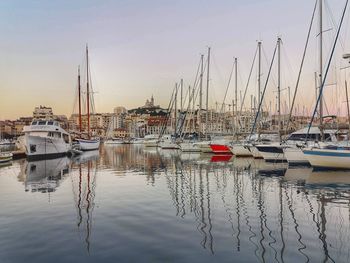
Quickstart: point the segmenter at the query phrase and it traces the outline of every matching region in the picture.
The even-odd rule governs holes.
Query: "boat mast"
[[[279,136],[281,140],[281,133],[282,129],[281,124],[281,96],[280,98],[281,92],[281,56],[280,52],[281,46],[281,39],[282,38],[278,37],[277,45],[278,49],[278,92],[278,107],[277,105],[278,111],[278,122]]]
[[[177,101],[178,87],[178,83],[175,83],[175,95],[174,104],[175,102],[174,111],[175,109],[174,118],[174,133],[175,139],[176,141],[177,133]]]
[[[258,100],[260,103],[261,87],[261,46],[262,42],[260,40],[258,43]],[[257,130],[258,136],[258,141],[260,138],[260,119],[258,116]]]
[[[82,124],[81,107],[81,84],[80,69],[80,65],[78,68],[78,98],[79,102],[78,100],[79,110],[79,127],[80,135],[81,137],[82,129]]]
[[[180,100],[181,114],[183,111],[183,79],[181,79],[180,84],[180,98],[181,96]]]
[[[238,82],[237,78],[238,74],[238,61],[236,57],[235,60],[235,103],[236,104],[232,105],[235,109],[234,110],[236,116],[235,119],[235,126],[236,140],[238,136],[237,132],[238,130]]]
[[[323,81],[323,35],[322,37],[323,29],[323,0],[319,0],[319,86],[319,91],[320,93],[322,83]],[[321,140],[323,140],[323,126],[322,128],[323,122],[323,97],[321,93],[321,95],[319,109],[319,113],[320,121],[319,119],[321,135]]]
[[[86,44],[86,70],[87,86],[86,85],[87,91],[87,113],[88,131],[88,137],[90,140],[90,101],[89,84],[89,69],[88,52],[88,47]]]
[[[205,131],[206,135],[206,140],[208,140],[208,112],[209,96],[209,76],[210,56],[210,47],[208,47],[208,51],[207,68],[207,77],[206,94],[206,127]]]
[[[202,92],[203,86],[203,60],[204,56],[202,53],[201,58],[200,82],[199,100],[198,123],[199,125],[199,139],[201,138],[202,128],[202,102],[203,90]]]

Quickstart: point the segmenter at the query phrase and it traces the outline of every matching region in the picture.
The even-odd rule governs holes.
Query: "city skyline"
[[[212,60],[210,80],[210,105],[214,108],[214,103],[222,101],[234,57],[239,58],[239,90],[244,89],[257,41],[262,39],[266,55],[264,66],[266,71],[277,37],[281,36],[285,45],[286,58],[284,74],[283,88],[294,87],[314,3],[300,0],[286,3],[275,0],[271,1],[223,1],[218,2],[208,1],[108,1],[99,2],[93,1],[62,1],[58,2],[38,1],[1,1],[0,6],[1,21],[0,29],[3,39],[0,44],[0,85],[2,93],[0,107],[0,119],[10,119],[30,115],[35,106],[44,105],[52,107],[56,113],[70,116],[73,112],[76,89],[77,69],[84,59],[85,44],[88,43],[91,56],[91,67],[97,112],[112,112],[114,107],[123,106],[129,109],[142,105],[147,98],[154,94],[158,104],[166,108],[175,82],[183,78],[186,85],[192,84],[201,53],[205,54],[208,46],[212,47]],[[301,85],[301,95],[297,101],[310,110],[314,104],[313,73],[317,67],[317,57],[311,50],[308,56]],[[346,63],[340,59],[340,55],[349,49],[346,36],[349,28],[345,27],[340,51],[336,59],[338,68]],[[328,102],[330,110],[344,112],[345,106],[342,99],[331,97]],[[344,0],[336,0],[332,5],[331,13],[337,24]],[[331,45],[333,33],[325,36],[325,62]],[[274,92],[271,87],[266,101],[274,101]],[[340,84],[336,92],[328,91],[341,97],[342,88]],[[331,75],[330,83],[336,79],[341,84],[345,80]],[[233,86],[231,82],[228,104],[233,97]],[[317,47],[317,42],[314,34],[310,46]],[[256,85],[251,85],[249,92],[254,94]],[[325,28],[331,21],[325,20]],[[285,101],[287,96],[285,90],[283,96]]]

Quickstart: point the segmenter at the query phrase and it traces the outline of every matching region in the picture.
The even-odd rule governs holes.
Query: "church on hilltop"
[[[150,100],[148,99],[146,100],[145,105],[140,108],[146,109],[153,108],[160,108],[160,107],[158,104],[157,107],[154,103],[154,99],[153,94],[150,99]]]

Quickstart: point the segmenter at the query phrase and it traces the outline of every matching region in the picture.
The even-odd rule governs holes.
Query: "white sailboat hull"
[[[249,146],[249,147],[254,158],[260,159],[264,158],[263,157],[255,146]]]
[[[272,144],[270,145],[257,145],[256,147],[260,154],[266,162],[267,161],[274,162],[278,161],[278,162],[282,161],[286,161],[286,159],[283,152],[283,147],[280,145]]]
[[[165,141],[166,142],[161,142],[160,147],[163,149],[180,149],[180,146],[177,144],[173,142],[169,142]]]
[[[305,156],[301,148],[294,147],[290,147],[288,148],[284,148],[284,154],[286,159],[289,164],[294,165],[305,165],[309,164],[309,162],[307,158]]]
[[[211,150],[210,143],[212,142],[208,141],[204,141],[202,142],[196,143],[196,144],[199,148],[202,153],[212,153],[212,148]]]
[[[201,151],[200,147],[196,144],[192,143],[181,143],[180,146],[182,152],[201,152]]]
[[[144,146],[147,147],[158,147],[158,140],[148,140],[144,141]]]
[[[323,168],[342,169],[350,169],[350,150],[342,150],[320,149],[307,149],[303,151],[303,152],[305,156],[310,163],[313,167]]]
[[[81,139],[77,139],[78,142],[82,151],[88,151],[95,150],[99,149],[100,144],[100,140],[98,139],[89,140]]]
[[[235,144],[230,147],[233,154],[238,157],[248,157],[253,156],[251,151],[250,151],[249,147],[242,144]]]

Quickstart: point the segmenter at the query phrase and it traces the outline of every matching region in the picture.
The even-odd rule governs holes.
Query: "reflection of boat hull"
[[[303,151],[303,152],[305,156],[312,166],[318,168],[344,169],[350,169],[350,150],[327,149],[307,149]]]
[[[61,138],[52,138],[37,136],[26,134],[25,141],[26,145],[26,149],[27,159],[31,160],[40,159],[51,159],[61,157],[66,155],[71,148],[69,143],[64,143]]]
[[[69,171],[69,160],[66,156],[62,158],[59,158],[46,160],[34,161],[27,162],[25,167],[26,175],[25,186],[27,191],[31,190],[33,192],[47,192],[54,191],[65,173],[66,175]]]
[[[212,157],[211,155],[211,159],[210,162],[229,162],[232,157],[232,155],[213,155]]]
[[[73,157],[73,162],[77,164],[81,164],[85,163],[89,161],[96,160],[99,158],[99,151],[97,150],[93,150],[95,151],[88,151],[84,152],[80,155],[79,155],[74,158]]]
[[[297,168],[298,167],[294,167],[292,168],[288,168],[285,174],[285,180],[292,181],[306,181],[312,172],[312,168],[310,166],[309,168],[305,167]]]
[[[306,183],[310,184],[319,185],[350,185],[350,172],[348,171],[315,171],[314,169],[310,175],[307,180]]]
[[[287,163],[279,162],[266,162],[265,160],[259,159],[254,159],[254,163],[253,161],[252,163],[255,167],[259,175],[264,176],[283,176],[285,173],[287,169],[288,165]]]
[[[211,149],[213,153],[218,154],[232,154],[231,150],[230,149],[227,145],[221,144],[210,144]]]
[[[189,161],[198,160],[200,157],[200,153],[192,152],[183,152],[182,154],[181,152],[180,159],[183,161]]]
[[[76,142],[77,140],[80,146],[80,149],[83,151],[90,151],[99,149],[100,144],[100,140],[98,139],[89,140],[81,139],[76,139]]]

